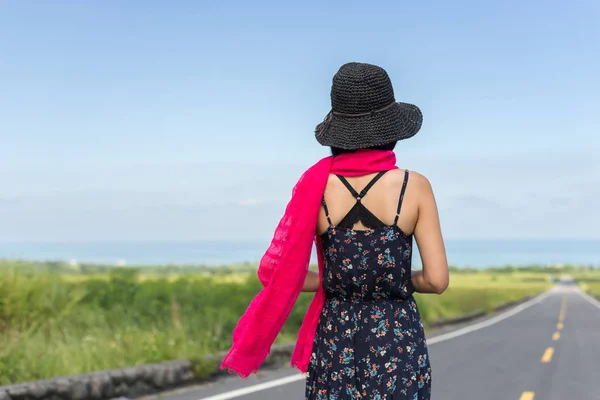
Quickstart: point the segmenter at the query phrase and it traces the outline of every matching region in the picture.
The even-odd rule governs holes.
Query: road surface
[[[600,303],[584,295],[571,280],[558,283],[553,289],[541,296],[489,319],[440,336],[429,338],[433,377],[433,399],[448,400],[600,400]],[[244,381],[234,376],[224,378],[212,383],[163,394],[156,398],[167,400],[268,400],[273,399],[304,400],[304,376],[287,367],[277,370],[265,371]]]

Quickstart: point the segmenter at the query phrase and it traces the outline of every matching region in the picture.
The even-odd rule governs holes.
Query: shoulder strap
[[[397,225],[399,218],[401,210],[403,200],[409,176],[409,172],[410,171],[406,170],[405,171],[404,179],[398,203],[396,216],[394,221],[394,225]]]
[[[340,175],[336,175],[340,180],[346,187],[355,198],[359,201],[365,196],[370,188],[388,171],[381,171],[370,181],[360,193],[356,192],[356,191],[344,177]]]
[[[332,222],[330,218],[328,208],[326,203],[325,200],[324,195],[322,198],[322,204],[324,208],[325,213],[329,226],[333,226]]]

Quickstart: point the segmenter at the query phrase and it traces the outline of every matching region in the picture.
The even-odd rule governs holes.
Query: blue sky
[[[597,111],[600,104],[600,4],[595,1],[480,1],[368,2],[174,1],[0,1],[0,230],[0,241],[256,239],[269,238],[289,198],[291,188],[303,170],[328,152],[314,141],[314,127],[328,111],[331,76],[347,61],[371,62],[383,66],[392,78],[397,100],[416,103],[424,113],[424,127],[415,138],[400,143],[396,151],[399,165],[422,173],[430,179],[437,197],[445,236],[450,239],[557,238],[600,238],[600,162],[600,125]]]

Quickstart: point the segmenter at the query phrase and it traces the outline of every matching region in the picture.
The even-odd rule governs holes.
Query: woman
[[[414,136],[421,128],[422,114],[416,106],[396,102],[389,77],[383,68],[368,64],[350,63],[341,67],[333,79],[331,94],[332,110],[316,130],[317,142],[331,148],[332,155],[311,167],[299,181],[269,249],[261,261],[259,276],[265,287],[253,301],[234,331],[232,348],[223,361],[222,368],[230,368],[244,377],[258,369],[301,291],[316,293],[303,322],[292,358],[292,365],[307,373],[306,399],[429,399],[431,391],[431,371],[422,321],[412,293],[442,293],[448,286],[448,269],[436,205],[430,184],[421,174],[396,168],[393,150],[398,141]],[[418,244],[423,264],[423,271],[411,271],[412,242],[413,236]],[[316,239],[320,272],[307,271],[312,238]]]

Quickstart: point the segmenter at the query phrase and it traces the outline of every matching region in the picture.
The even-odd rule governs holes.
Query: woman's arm
[[[316,292],[318,289],[320,285],[319,276],[318,272],[313,271],[309,270],[305,278],[304,284],[302,290],[302,292]]]
[[[419,205],[418,216],[414,234],[421,257],[423,267],[422,271],[415,271],[412,277],[413,284],[417,292],[442,294],[449,285],[449,273],[444,244],[442,236],[437,207],[432,189],[428,180],[422,175],[414,174],[417,182],[417,187],[421,201]]]
[[[423,270],[412,270],[412,282],[416,292],[421,293],[438,293],[438,291],[426,281],[425,281],[424,277]]]

